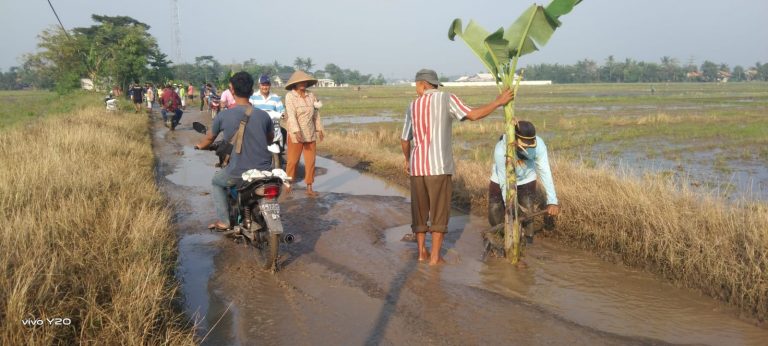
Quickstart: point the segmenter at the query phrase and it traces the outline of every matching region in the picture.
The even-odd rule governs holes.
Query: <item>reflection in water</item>
[[[357,195],[400,196],[409,196],[408,192],[400,186],[390,183],[378,178],[367,175],[346,167],[334,161],[321,157],[317,157],[316,165],[327,169],[327,173],[321,176],[317,176],[314,186],[315,190],[322,192],[330,192]]]
[[[661,281],[651,274],[608,263],[585,251],[566,248],[547,239],[539,239],[527,249],[525,260],[528,266],[522,269],[495,258],[482,260],[479,231],[487,225],[482,217],[464,215],[451,217],[449,232],[461,233],[460,239],[445,244],[447,265],[442,270],[442,280],[493,292],[514,299],[522,299],[549,312],[584,326],[616,334],[655,339],[675,343],[746,345],[764,345],[768,337],[768,331],[737,318],[737,310],[688,289],[678,288]],[[406,225],[384,231],[387,247],[396,253],[410,247],[415,248],[415,244],[401,241],[402,236],[410,232],[410,227]]]

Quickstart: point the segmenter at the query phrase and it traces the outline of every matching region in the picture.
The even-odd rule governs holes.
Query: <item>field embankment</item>
[[[146,116],[123,113],[106,114],[99,104],[70,114],[28,122],[0,131],[0,251],[0,322],[0,345],[66,344],[194,344],[192,328],[174,306],[178,295],[173,273],[175,262],[175,237],[171,223],[171,214],[155,184],[154,161]],[[23,321],[42,320],[42,325],[28,326]]]
[[[568,244],[592,250],[600,256],[652,271],[678,284],[697,289],[739,307],[750,315],[763,320],[768,319],[768,206],[763,202],[734,202],[717,195],[707,195],[692,191],[678,181],[656,174],[641,176],[622,173],[607,167],[589,167],[563,159],[553,159],[553,173],[563,211],[553,236]],[[352,128],[342,131],[329,131],[321,149],[341,162],[406,184],[397,130],[385,125]],[[469,158],[457,159],[457,171],[454,177],[454,205],[482,215],[486,212],[490,165],[487,158]],[[475,125],[463,125],[453,131],[471,131],[462,127]]]

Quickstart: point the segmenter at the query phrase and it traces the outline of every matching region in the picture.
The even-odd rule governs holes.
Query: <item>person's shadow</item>
[[[450,265],[451,261],[440,266],[435,267],[424,275],[418,271],[414,272],[419,265],[427,266],[426,262],[421,265],[414,254],[414,258],[406,263],[402,269],[394,276],[389,286],[390,290],[385,294],[384,303],[369,336],[366,341],[366,345],[379,345],[382,341],[387,327],[397,309],[397,304],[404,288],[409,279],[424,281],[430,285],[440,285],[439,279],[435,278],[440,276],[435,274],[442,266]],[[442,246],[441,254],[445,257],[449,250],[454,248],[457,240],[461,238],[469,222],[469,216],[462,215],[457,217],[452,217],[448,226],[448,232],[445,234]],[[428,251],[431,246],[431,235],[427,235],[427,242],[426,244]]]

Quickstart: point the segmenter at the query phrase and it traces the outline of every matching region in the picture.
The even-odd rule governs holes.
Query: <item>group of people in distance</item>
[[[156,101],[159,105],[165,126],[169,128],[173,131],[179,123],[186,105],[187,95],[192,95],[193,89],[191,84],[187,88],[179,84],[173,84],[159,85],[156,89],[153,83],[147,83],[143,86],[138,83],[134,83],[129,86],[128,95],[134,105],[136,114],[142,111],[141,109],[145,104],[147,113],[151,114]]]
[[[318,196],[312,187],[314,180],[314,167],[317,143],[325,137],[319,113],[322,104],[314,94],[306,89],[317,83],[316,78],[297,70],[286,84],[285,105],[277,94],[271,92],[270,78],[263,74],[258,81],[258,91],[254,93],[254,80],[247,72],[239,72],[230,78],[229,88],[222,95],[222,106],[227,109],[215,116],[211,129],[194,148],[204,149],[211,145],[221,132],[227,141],[237,132],[241,120],[246,119],[242,153],[232,153],[229,165],[215,174],[212,180],[214,201],[218,218],[209,228],[223,230],[229,229],[226,199],[227,190],[239,183],[242,173],[249,169],[270,170],[272,165],[272,156],[267,147],[277,142],[287,150],[287,175],[294,178],[299,160],[303,152],[306,167],[305,178],[307,196]],[[481,120],[514,99],[514,93],[506,88],[490,103],[471,109],[455,94],[440,90],[441,84],[434,70],[422,69],[416,73],[415,82],[417,96],[406,109],[400,138],[404,161],[404,169],[410,180],[412,222],[411,227],[416,236],[419,261],[434,265],[446,262],[441,256],[441,247],[449,223],[452,195],[452,175],[456,172],[452,151],[452,129],[454,121]],[[546,145],[541,137],[537,136],[534,125],[527,121],[518,121],[516,125],[516,137],[513,142],[517,152],[516,177],[519,200],[533,201],[539,178],[546,196],[546,210],[549,216],[557,216],[560,211],[548,159]],[[489,222],[494,226],[504,221],[506,190],[507,139],[503,134],[494,148],[494,157],[489,186]],[[426,249],[426,236],[429,232],[432,238],[431,250]],[[225,104],[225,93],[229,93],[233,99]],[[281,120],[287,130],[280,127]]]

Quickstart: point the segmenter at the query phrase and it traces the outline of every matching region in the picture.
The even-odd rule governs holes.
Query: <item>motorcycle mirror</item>
[[[207,127],[203,124],[199,122],[193,122],[193,129],[197,132],[201,133],[202,134],[206,134],[207,132]]]

